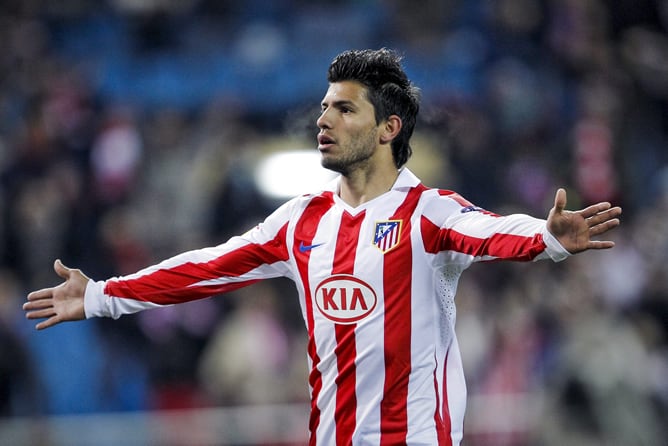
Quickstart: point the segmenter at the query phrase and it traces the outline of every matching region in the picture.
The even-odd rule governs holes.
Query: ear
[[[391,143],[394,138],[398,135],[402,127],[402,123],[401,118],[397,115],[390,115],[386,121],[381,124],[380,141],[382,144],[386,144]]]

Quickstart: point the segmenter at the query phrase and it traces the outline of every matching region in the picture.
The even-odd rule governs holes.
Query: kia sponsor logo
[[[316,305],[321,313],[327,318],[335,322],[342,324],[351,324],[359,321],[369,315],[374,309],[377,303],[377,297],[375,291],[367,284],[363,281],[353,276],[347,275],[335,275],[324,280],[317,286],[315,294]]]

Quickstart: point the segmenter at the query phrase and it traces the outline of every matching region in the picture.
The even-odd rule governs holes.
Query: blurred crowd
[[[430,186],[454,189],[479,206],[501,213],[523,212],[545,217],[559,185],[568,188],[570,210],[606,199],[624,208],[623,225],[611,235],[618,245],[612,251],[587,253],[560,263],[474,265],[463,277],[458,296],[458,329],[471,397],[467,437],[472,444],[666,444],[668,404],[668,0],[428,0],[419,4],[406,0],[348,0],[316,1],[108,0],[104,2],[14,0],[0,3],[0,306],[0,416],[7,417],[219,406],[307,400],[305,331],[293,285],[277,279],[216,298],[109,320],[91,320],[36,333],[20,308],[28,291],[58,283],[51,266],[56,257],[97,279],[126,274],[185,250],[221,243],[265,217],[279,203],[261,194],[253,182],[253,167],[267,152],[315,146],[315,119],[329,61],[343,49],[393,47],[404,53],[407,70],[424,95],[410,166]]]

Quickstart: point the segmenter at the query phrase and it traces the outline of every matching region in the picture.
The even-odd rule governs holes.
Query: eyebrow
[[[336,101],[335,101],[330,104],[325,101],[322,101],[321,106],[322,107],[333,107],[337,108],[344,107],[348,107],[356,109],[358,108],[354,102],[350,100],[338,100]]]

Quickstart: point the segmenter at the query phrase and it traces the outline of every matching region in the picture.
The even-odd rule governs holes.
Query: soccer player
[[[309,387],[311,396],[310,445],[458,445],[462,439],[466,391],[458,343],[455,334],[455,292],[460,274],[474,262],[496,260],[532,261],[545,258],[559,261],[584,250],[612,248],[613,242],[594,239],[618,225],[621,209],[602,202],[578,211],[566,211],[567,193],[559,188],[546,221],[526,215],[500,216],[475,206],[456,193],[427,187],[404,166],[411,154],[410,140],[419,110],[419,91],[408,79],[395,52],[385,49],[347,51],[335,57],[328,70],[329,87],[321,103],[317,139],[323,165],[341,175],[322,192],[299,196],[282,205],[255,228],[220,245],[187,252],[127,276],[96,281],[56,260],[54,267],[64,283],[30,293],[24,306],[28,319],[43,319],[35,328],[43,329],[62,322],[95,317],[117,317],[138,311],[212,296],[267,278],[282,276],[294,280],[308,334]]]

